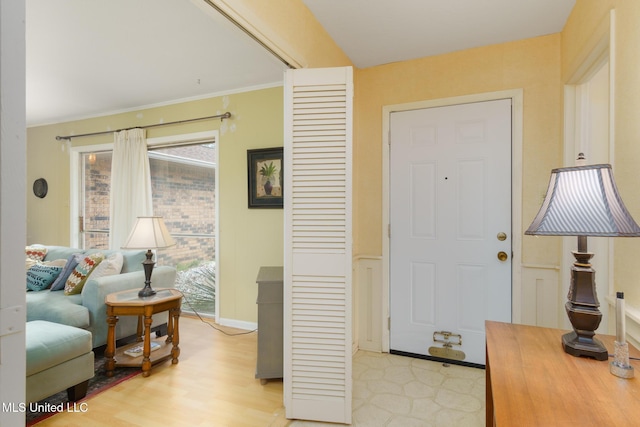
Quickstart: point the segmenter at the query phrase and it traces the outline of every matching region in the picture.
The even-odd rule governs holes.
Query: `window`
[[[205,315],[215,315],[216,239],[216,141],[210,139],[204,142],[173,145],[162,144],[158,147],[153,147],[153,140],[148,140],[154,215],[162,216],[176,242],[175,246],[156,251],[155,261],[159,265],[174,265],[178,271],[176,287],[185,293],[184,311],[196,311]],[[79,153],[79,210],[80,214],[77,233],[79,245],[84,248],[108,249],[109,243],[109,205],[112,151],[108,147],[102,151]]]

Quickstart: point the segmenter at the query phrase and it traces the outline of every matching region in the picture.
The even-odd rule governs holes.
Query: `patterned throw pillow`
[[[77,253],[69,256],[66,262],[62,271],[51,285],[51,291],[55,291],[64,290],[65,286],[67,280],[79,263],[85,256],[81,253]]]
[[[101,263],[105,256],[101,253],[95,253],[90,255],[85,256],[81,262],[77,265],[70,275],[65,284],[64,292],[66,295],[80,294],[89,274]]]
[[[26,262],[26,266],[25,264],[27,270],[34,265],[39,261],[43,261],[46,255],[48,250],[45,246],[38,245],[25,246]]]
[[[37,263],[28,270],[26,274],[26,285],[28,290],[35,291],[40,291],[48,288],[58,276],[63,269],[63,267],[59,265],[50,265],[43,263]]]
[[[37,261],[43,261],[45,256],[46,256],[48,250],[46,247],[39,245],[32,245],[25,248],[26,256],[29,259],[33,259]]]
[[[89,275],[88,279],[96,279],[107,276],[120,274],[122,269],[124,260],[121,252],[115,252],[104,259]]]

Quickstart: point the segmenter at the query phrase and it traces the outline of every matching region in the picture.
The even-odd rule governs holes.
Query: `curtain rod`
[[[183,120],[164,123],[161,123],[143,126],[138,126],[120,129],[112,131],[105,131],[90,133],[76,135],[60,136],[56,136],[56,141],[66,140],[70,140],[73,138],[110,134],[115,132],[119,132],[125,130],[129,130],[139,128],[143,129],[156,127],[170,125],[179,124],[203,120],[218,118],[223,119],[227,119],[231,117],[231,112],[226,112],[223,114],[217,115]]]

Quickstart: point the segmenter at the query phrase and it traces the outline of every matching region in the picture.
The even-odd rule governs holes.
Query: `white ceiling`
[[[186,99],[201,98],[245,88],[282,84],[284,65],[201,0],[26,0],[26,97],[28,126],[94,116]]]
[[[26,0],[27,126],[58,122],[227,93],[242,89],[265,87],[281,84],[286,66],[200,0],[120,0],[98,1],[76,0]],[[576,0],[359,0],[302,0],[357,67],[360,68],[560,32]]]
[[[393,62],[424,57],[487,45],[512,41],[560,32],[576,0],[356,0],[302,0],[358,69]]]

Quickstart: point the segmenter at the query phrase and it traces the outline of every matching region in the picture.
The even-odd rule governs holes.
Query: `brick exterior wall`
[[[185,163],[152,158],[150,161],[154,214],[163,217],[168,229],[173,236],[177,245],[169,248],[158,250],[156,262],[160,265],[187,266],[200,262],[215,260],[215,169]],[[85,230],[108,230],[109,222],[109,202],[111,167],[111,153],[97,153],[94,162],[90,163],[88,156],[85,165],[85,181],[86,209]],[[206,146],[190,146],[162,149],[157,151],[186,158],[215,162],[214,149]],[[106,234],[85,232],[85,248],[108,249],[108,238]]]

